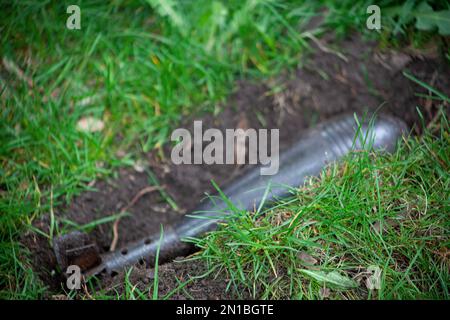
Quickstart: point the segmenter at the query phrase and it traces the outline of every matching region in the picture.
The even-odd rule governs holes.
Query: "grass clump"
[[[351,154],[343,162],[325,168],[320,177],[311,179],[304,187],[293,191],[293,196],[258,214],[251,212],[237,212],[218,230],[196,241],[203,250],[200,256],[209,266],[227,274],[230,289],[245,288],[255,297],[266,298],[318,299],[324,298],[345,299],[375,298],[382,299],[448,299],[449,267],[448,253],[449,241],[449,220],[450,204],[448,196],[450,181],[448,172],[450,164],[450,135],[448,119],[442,114],[441,121],[421,137],[406,137],[395,154],[363,151]],[[376,270],[380,270],[379,289],[369,290],[365,283]]]

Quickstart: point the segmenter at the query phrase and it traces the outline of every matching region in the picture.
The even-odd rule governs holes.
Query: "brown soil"
[[[425,89],[408,80],[401,72],[406,69],[418,78],[450,96],[450,68],[442,60],[409,53],[378,50],[374,44],[363,42],[357,36],[340,42],[338,47],[343,56],[328,52],[332,44],[323,40],[321,48],[316,48],[296,72],[263,83],[239,82],[227,105],[218,116],[206,115],[197,119],[203,119],[203,128],[280,128],[280,150],[287,147],[301,135],[301,131],[322,120],[347,111],[376,110],[382,105],[379,111],[399,116],[419,134],[417,106],[423,106],[422,111],[426,122],[430,122],[436,114],[437,106],[433,101],[418,97],[415,93],[428,93]],[[194,208],[203,197],[205,192],[212,191],[211,178],[222,187],[242,172],[243,167],[224,165],[173,165],[170,161],[170,149],[167,145],[161,152],[153,152],[143,156],[147,165],[180,209],[175,211],[157,191],[142,196],[128,211],[132,214],[122,219],[119,226],[118,247],[128,242],[158,232],[161,224],[170,224],[184,213]],[[147,173],[128,168],[120,169],[115,178],[94,182],[95,191],[84,192],[70,204],[56,213],[58,224],[63,227],[62,218],[82,224],[117,213],[141,190],[150,185]],[[62,291],[61,277],[56,269],[55,258],[47,240],[35,233],[24,235],[23,243],[31,250],[35,269],[41,278],[55,294]],[[209,276],[203,279],[194,281],[172,297],[176,299],[190,298],[215,299],[251,297],[246,291],[241,291],[241,296],[237,296],[235,291],[224,292],[227,285],[226,274],[222,273],[216,278]],[[200,262],[173,262],[160,266],[160,297],[179,285],[176,278],[182,281],[206,272],[206,267]],[[95,227],[90,234],[99,246],[101,253],[108,250],[112,240],[112,222]],[[130,276],[130,281],[147,294],[152,284],[152,270],[142,266],[136,266]],[[108,292],[123,292],[123,273],[114,278],[103,279],[101,285]],[[44,216],[34,225],[44,231],[48,232],[49,216]],[[186,128],[192,128],[193,118],[186,122]]]

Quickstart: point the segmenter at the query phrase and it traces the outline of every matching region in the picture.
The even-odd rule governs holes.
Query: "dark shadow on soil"
[[[426,123],[432,121],[437,111],[437,104],[431,100],[418,97],[416,93],[427,94],[427,90],[413,83],[403,75],[402,71],[407,70],[417,78],[450,96],[450,67],[437,58],[399,52],[378,50],[373,43],[366,43],[356,36],[338,43],[341,56],[316,48],[296,72],[262,83],[239,82],[224,111],[216,117],[209,115],[196,118],[203,120],[203,128],[280,128],[280,150],[285,149],[302,135],[303,130],[332,116],[345,112],[369,110],[393,114],[403,119],[412,128],[414,133],[419,134],[417,106],[425,106],[421,109]],[[118,247],[132,241],[158,232],[161,224],[169,224],[196,206],[206,193],[212,191],[211,179],[222,187],[242,173],[243,167],[228,165],[173,165],[170,160],[170,146],[165,146],[163,154],[154,152],[145,155],[150,169],[180,209],[175,211],[158,192],[148,193],[127,211],[132,214],[120,220]],[[57,219],[64,218],[80,224],[85,224],[97,219],[118,213],[141,190],[151,184],[147,173],[129,169],[121,169],[117,178],[96,182],[94,186],[98,191],[83,193],[68,206],[57,212]],[[56,271],[56,260],[46,238],[30,233],[23,237],[23,242],[32,253],[35,270],[54,293],[61,292],[61,278]],[[234,292],[224,293],[228,282],[224,273],[215,278],[211,276],[193,282],[172,297],[176,299],[190,298],[211,299],[238,298]],[[167,263],[160,268],[160,297],[179,285],[175,277],[182,281],[206,272],[206,267],[198,262],[178,263]],[[131,282],[146,293],[152,285],[152,269],[137,265],[129,278]],[[95,227],[91,234],[103,252],[108,250],[112,240],[112,222]],[[112,279],[104,279],[101,287],[123,293],[123,273]],[[34,225],[45,232],[48,232],[49,216],[44,216]],[[184,127],[192,129],[193,118]],[[249,297],[249,293],[242,290],[243,297]],[[323,46],[332,47],[324,39]]]

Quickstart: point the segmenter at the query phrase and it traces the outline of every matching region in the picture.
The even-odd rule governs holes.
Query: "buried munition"
[[[289,194],[289,188],[297,187],[305,182],[307,177],[319,175],[323,168],[329,163],[340,159],[353,150],[367,148],[392,152],[402,134],[406,132],[406,125],[401,121],[392,117],[380,115],[373,121],[366,121],[360,124],[352,114],[331,119],[304,133],[300,140],[280,155],[278,173],[274,175],[261,175],[259,166],[250,169],[238,179],[222,190],[228,201],[207,199],[194,210],[197,214],[186,215],[176,225],[164,226],[164,233],[161,241],[159,235],[150,235],[146,238],[130,244],[118,250],[100,255],[92,242],[86,236],[69,234],[54,239],[54,248],[58,263],[64,271],[70,265],[79,261],[83,262],[82,272],[86,275],[106,273],[112,275],[120,271],[125,267],[144,260],[151,265],[155,264],[156,251],[160,249],[159,262],[163,262],[190,253],[194,249],[191,244],[183,241],[184,238],[197,237],[216,228],[218,224],[229,211],[229,200],[240,210],[251,210],[260,206],[262,201],[273,201]],[[83,241],[73,241],[74,237]]]

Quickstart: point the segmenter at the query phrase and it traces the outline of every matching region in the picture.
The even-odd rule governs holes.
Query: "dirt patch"
[[[421,109],[426,123],[433,121],[438,109],[436,101],[417,96],[416,93],[427,94],[427,90],[413,83],[402,74],[404,70],[448,95],[450,87],[450,67],[438,59],[398,52],[378,50],[374,44],[361,41],[358,36],[339,42],[340,53],[332,52],[332,44],[325,41],[308,56],[297,71],[263,83],[239,82],[223,111],[217,116],[208,115],[195,118],[203,120],[203,127],[226,128],[280,128],[280,150],[285,149],[298,138],[303,130],[329,117],[348,111],[377,110],[399,116],[419,134],[417,106],[425,106]],[[223,186],[241,174],[244,167],[225,165],[173,165],[170,161],[170,147],[166,146],[161,150],[143,156],[149,168],[165,191],[166,195],[156,192],[149,193],[142,197],[128,210],[132,214],[121,219],[118,230],[118,247],[132,241],[158,232],[161,224],[171,224],[183,214],[194,208],[207,192],[212,192],[211,179]],[[82,225],[117,213],[128,204],[139,191],[155,183],[147,173],[129,168],[119,170],[116,178],[94,182],[95,191],[84,192],[69,205],[55,214],[61,230],[64,226],[64,219]],[[47,240],[35,233],[24,235],[23,243],[32,251],[35,269],[43,281],[50,286],[52,292],[61,292],[61,277],[56,269],[56,260]],[[229,281],[223,273],[216,278],[212,276],[194,281],[172,297],[206,299],[235,298],[236,291],[224,292]],[[185,280],[205,272],[206,268],[201,262],[182,263],[178,262],[161,265],[160,282],[161,296],[178,286],[179,282],[174,278]],[[90,233],[102,252],[108,251],[113,235],[112,229],[113,221],[96,226]],[[148,292],[153,271],[143,266],[136,266],[129,280],[144,292]],[[104,279],[101,287],[123,292],[123,273],[112,279]],[[39,229],[48,232],[50,217],[44,216],[34,224]],[[167,195],[177,204],[177,210],[166,201]],[[192,129],[193,119],[189,119],[184,127]]]
[[[187,261],[180,258],[169,263],[159,266],[158,275],[159,279],[158,290],[158,296],[160,299],[167,298],[174,300],[199,299],[217,300],[230,299],[251,299],[251,295],[241,287],[239,290],[231,290],[234,288],[227,288],[229,280],[222,276],[217,276],[213,273],[209,273],[205,264],[197,261]],[[138,292],[145,295],[149,298],[152,298],[155,273],[154,270],[141,265],[135,265],[127,280],[126,279],[126,274],[122,273],[114,278],[105,278],[102,282],[102,292],[106,295],[113,296],[119,294],[124,294],[124,283],[127,281],[134,287],[134,295],[138,298]]]

